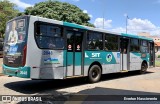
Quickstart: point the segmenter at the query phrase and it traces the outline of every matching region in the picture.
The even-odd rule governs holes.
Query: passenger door
[[[128,46],[129,42],[129,39],[124,38],[120,38],[120,45],[121,59],[121,71],[125,71],[129,70],[129,63],[128,65],[129,61],[129,44]]]
[[[149,42],[149,53],[150,57],[149,60],[150,58],[149,62],[149,66],[154,66],[155,55],[154,50],[154,43],[153,42]]]
[[[83,32],[80,32],[71,30],[67,30],[66,32],[67,38],[67,63],[66,61],[67,65],[66,70],[67,77],[72,76],[78,76],[82,75],[83,67],[82,68],[83,62],[83,47],[82,43],[83,39]]]

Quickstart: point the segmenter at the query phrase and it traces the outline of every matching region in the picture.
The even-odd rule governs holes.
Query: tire
[[[101,77],[101,69],[98,65],[94,65],[89,69],[88,78],[90,83],[94,83],[99,81]]]
[[[147,63],[143,62],[141,66],[140,74],[145,74],[147,70],[147,67],[148,69]]]

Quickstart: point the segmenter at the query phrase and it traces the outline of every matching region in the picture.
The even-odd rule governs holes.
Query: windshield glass
[[[17,67],[22,65],[23,49],[26,44],[27,38],[27,17],[20,17],[15,19],[14,19],[8,22],[6,28],[5,36],[4,47],[4,64],[10,66],[17,66]]]

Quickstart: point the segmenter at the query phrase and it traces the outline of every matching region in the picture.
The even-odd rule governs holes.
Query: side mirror
[[[158,51],[157,47],[155,50],[155,53],[159,52]]]
[[[155,53],[159,52],[158,51],[158,46],[155,42]]]

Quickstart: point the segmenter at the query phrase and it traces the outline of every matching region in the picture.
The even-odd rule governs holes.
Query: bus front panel
[[[28,25],[29,17],[27,16],[20,16],[22,17],[18,17],[9,21],[6,26],[5,37],[4,45],[4,49],[3,56],[4,54],[3,61],[3,73],[9,75],[21,77],[29,77],[30,68],[28,67],[23,67],[25,66],[26,58],[27,45],[28,29]]]

